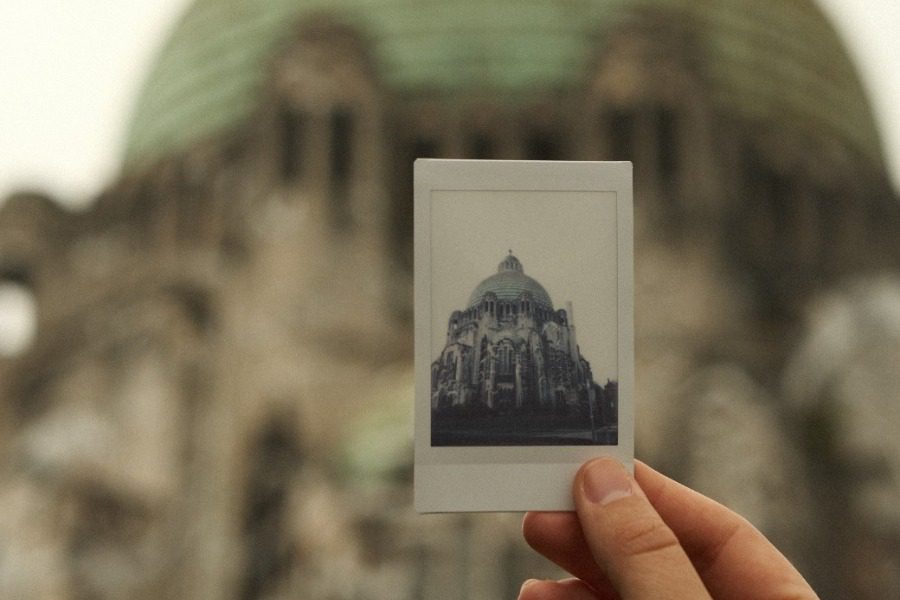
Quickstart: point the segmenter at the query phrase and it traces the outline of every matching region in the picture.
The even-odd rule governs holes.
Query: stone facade
[[[198,0],[164,49],[137,111],[122,175],[86,210],[71,212],[39,194],[19,194],[0,209],[0,280],[30,293],[38,322],[30,347],[0,361],[0,595],[19,598],[309,598],[386,599],[513,597],[523,578],[557,573],[523,546],[514,515],[415,516],[411,508],[411,158],[418,157],[630,159],[635,165],[637,451],[646,461],[746,512],[789,553],[825,597],[882,598],[898,595],[900,538],[896,504],[884,500],[898,474],[862,424],[886,424],[896,393],[894,313],[859,296],[872,280],[896,290],[900,205],[887,180],[873,121],[855,74],[837,38],[810,2],[654,1],[395,3]],[[850,329],[861,336],[817,355],[824,320],[877,325]],[[864,565],[877,565],[879,577],[863,578]]]

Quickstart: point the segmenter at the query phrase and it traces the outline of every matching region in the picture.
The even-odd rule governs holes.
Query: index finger
[[[803,577],[774,545],[748,521],[724,506],[666,477],[643,463],[636,461],[635,476],[651,502],[676,534],[713,596],[717,598],[739,598],[743,600],[756,600],[785,598],[800,599],[817,597]]]

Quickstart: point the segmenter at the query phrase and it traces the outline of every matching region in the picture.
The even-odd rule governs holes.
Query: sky
[[[35,187],[71,204],[84,203],[115,178],[130,111],[155,52],[190,0],[31,0],[6,3],[0,27],[0,203],[12,190]],[[900,189],[900,59],[900,0],[818,0],[845,39],[868,88],[876,114],[884,132],[889,166]]]
[[[0,201],[15,189],[36,188],[73,205],[87,201],[115,178],[130,112],[153,56],[190,0],[31,0],[5,3],[0,22]]]

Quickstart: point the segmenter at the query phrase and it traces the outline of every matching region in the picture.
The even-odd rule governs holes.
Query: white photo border
[[[630,162],[488,161],[481,160],[417,159],[414,166],[415,323],[415,508],[420,512],[572,510],[571,483],[578,468],[587,459],[601,455],[612,456],[632,469],[634,441],[634,356],[633,205],[632,166]],[[602,192],[615,194],[616,210],[617,282],[617,314],[618,445],[541,446],[431,446],[431,362],[432,308],[431,285],[432,261],[432,229],[431,196],[435,192],[482,191]]]

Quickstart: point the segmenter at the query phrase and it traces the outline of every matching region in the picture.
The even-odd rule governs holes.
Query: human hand
[[[674,600],[712,598],[719,600],[812,600],[818,597],[792,564],[749,522],[718,503],[670,479],[637,460],[634,478],[614,459],[602,458],[589,461],[577,473],[573,487],[576,513],[529,512],[525,516],[522,529],[526,540],[532,547],[576,577],[560,581],[525,581],[518,600]]]

